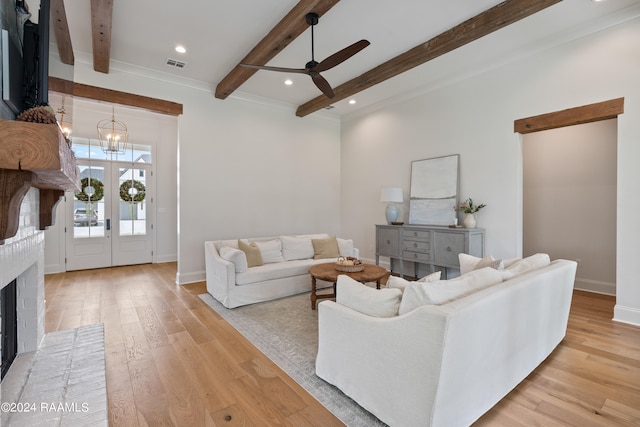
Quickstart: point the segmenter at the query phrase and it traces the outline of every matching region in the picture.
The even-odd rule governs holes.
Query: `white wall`
[[[608,120],[526,134],[523,139],[523,252],[525,256],[540,252],[547,252],[553,259],[560,258],[578,260],[575,288],[585,290],[615,295],[616,269],[616,199],[617,119]]]
[[[617,271],[617,302],[614,316],[617,320],[640,324],[640,288],[637,284],[637,261],[640,257],[640,247],[636,241],[640,231],[640,223],[633,218],[640,209],[640,200],[637,196],[640,174],[637,161],[640,157],[640,90],[640,56],[636,53],[640,42],[640,20],[636,20],[551,49],[461,81],[442,86],[410,99],[343,121],[342,140],[342,232],[354,238],[364,257],[372,259],[374,246],[374,224],[384,222],[384,206],[379,201],[379,187],[400,184],[408,192],[410,176],[410,161],[419,159],[459,153],[461,161],[461,199],[470,197],[487,205],[479,217],[479,226],[487,229],[486,252],[498,257],[519,256],[522,252],[522,166],[521,137],[513,132],[513,122],[517,119],[625,96],[625,113],[618,118]],[[404,219],[408,218],[405,206]]]
[[[210,93],[194,93],[188,99],[180,125],[180,193],[179,284],[204,279],[203,242],[209,240],[248,237],[277,236],[281,234],[323,232],[339,235],[340,217],[340,157],[339,122],[311,117],[303,119],[295,117],[292,109],[280,109],[234,99],[215,100]]]

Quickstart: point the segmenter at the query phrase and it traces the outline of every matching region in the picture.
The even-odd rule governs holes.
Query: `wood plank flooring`
[[[46,331],[50,332],[100,322],[104,323],[110,426],[339,426],[343,424],[200,300],[197,295],[206,292],[205,283],[180,286],[175,285],[176,263],[165,263],[71,272],[45,276],[46,309]],[[611,297],[575,291],[567,336],[555,352],[512,392],[477,422],[477,426],[640,426],[640,328],[611,321],[615,300]]]

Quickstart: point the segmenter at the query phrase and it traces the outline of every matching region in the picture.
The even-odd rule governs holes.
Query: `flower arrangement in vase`
[[[459,205],[458,210],[462,211],[466,214],[464,219],[463,224],[465,228],[476,228],[476,221],[475,214],[487,205],[483,203],[476,205],[470,197]]]

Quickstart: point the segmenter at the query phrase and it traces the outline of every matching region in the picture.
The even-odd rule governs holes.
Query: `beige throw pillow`
[[[238,239],[238,248],[244,252],[246,256],[247,260],[248,267],[260,266],[263,265],[263,261],[259,247],[253,242],[248,243]]]
[[[331,237],[324,239],[312,239],[312,243],[314,250],[314,259],[337,258],[340,256],[339,248],[337,242],[336,237]]]

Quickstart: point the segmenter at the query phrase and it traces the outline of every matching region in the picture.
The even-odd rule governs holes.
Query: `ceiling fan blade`
[[[244,67],[264,70],[282,72],[297,73],[308,74],[309,69],[298,69],[279,67],[265,66],[249,64],[240,63],[239,65]]]
[[[339,51],[328,57],[318,64],[314,69],[316,71],[321,72],[332,68],[348,59],[360,51],[368,46],[370,42],[366,40],[361,40]]]
[[[335,95],[329,83],[320,74],[316,73],[313,73],[309,75],[311,75],[312,79],[315,84],[327,97],[331,98],[335,97]]]

